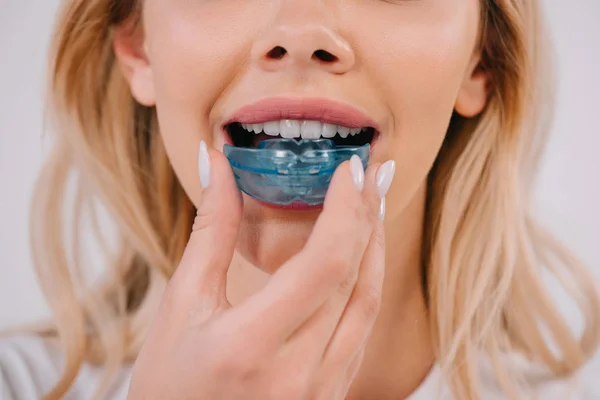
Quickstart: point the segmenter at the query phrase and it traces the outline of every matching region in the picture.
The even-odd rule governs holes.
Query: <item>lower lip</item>
[[[262,205],[268,208],[275,209],[291,211],[310,211],[321,210],[323,207],[323,205],[309,205],[301,201],[297,201],[288,205],[280,205],[258,201]]]

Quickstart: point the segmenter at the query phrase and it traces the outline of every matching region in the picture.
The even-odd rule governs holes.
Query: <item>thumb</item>
[[[200,145],[198,161],[199,176],[203,189],[197,211],[190,238],[179,266],[173,278],[186,295],[191,295],[195,300],[201,295],[204,304],[210,303],[214,306],[224,306],[228,304],[226,297],[226,281],[227,273],[235,248],[242,211],[242,196],[237,187],[230,164],[226,158],[221,152],[207,148],[206,144],[203,140]]]

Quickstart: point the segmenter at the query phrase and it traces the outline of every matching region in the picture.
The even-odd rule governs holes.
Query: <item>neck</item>
[[[365,350],[364,360],[346,398],[354,400],[376,398],[380,400],[405,398],[415,390],[427,375],[434,361],[428,316],[421,284],[421,253],[425,197],[425,189],[423,186],[401,213],[394,215],[390,213],[386,220],[386,268],[381,309],[372,331],[370,339]],[[270,275],[252,265],[236,254],[230,269],[228,279],[228,298],[233,305],[237,304],[258,291],[267,283]]]

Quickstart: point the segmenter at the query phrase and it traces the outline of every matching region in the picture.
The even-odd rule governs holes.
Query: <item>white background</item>
[[[18,323],[36,321],[46,316],[48,311],[39,292],[31,266],[28,244],[28,209],[34,180],[40,168],[43,154],[42,141],[42,97],[47,49],[54,16],[59,0],[0,0],[0,330]],[[559,78],[557,111],[553,135],[546,154],[536,189],[539,213],[543,221],[583,259],[600,279],[600,158],[597,154],[600,147],[600,131],[598,119],[600,106],[600,0],[543,0],[551,26],[558,63]],[[561,295],[557,293],[559,303],[566,304]],[[566,311],[569,315],[573,314],[567,305]],[[598,356],[594,366],[600,367]]]

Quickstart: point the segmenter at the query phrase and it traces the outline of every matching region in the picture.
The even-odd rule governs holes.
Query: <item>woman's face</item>
[[[137,100],[144,104],[156,106],[162,136],[172,165],[188,195],[197,205],[202,192],[197,171],[197,158],[200,139],[220,150],[228,140],[227,124],[233,121],[256,122],[261,118],[279,122],[273,111],[285,119],[297,120],[301,128],[305,119],[339,123],[343,134],[345,120],[349,127],[365,124],[377,128],[371,156],[371,162],[396,161],[396,178],[387,198],[387,230],[400,229],[394,222],[413,201],[421,201],[425,180],[444,138],[453,109],[467,117],[479,113],[485,105],[485,77],[477,70],[480,9],[478,0],[145,0],[143,16],[144,33],[141,41],[133,41],[117,35],[116,49]],[[269,208],[245,195],[243,223],[237,250],[247,259],[268,270],[299,250],[310,232],[319,211],[294,211]],[[246,107],[267,100],[255,110]],[[294,128],[295,122],[283,121]]]

